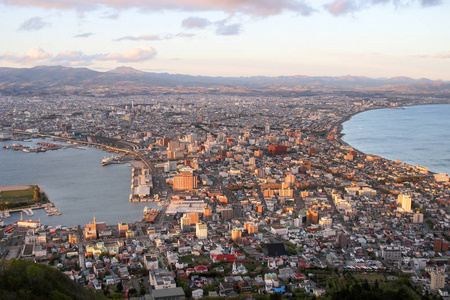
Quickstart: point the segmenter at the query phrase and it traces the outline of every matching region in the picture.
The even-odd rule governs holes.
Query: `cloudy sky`
[[[337,76],[347,75],[377,77],[407,76],[411,77],[450,80],[450,0],[80,0],[0,0],[0,67],[31,67],[41,65],[58,65],[89,68],[104,71],[120,66],[129,66],[143,71],[222,76],[282,75]]]

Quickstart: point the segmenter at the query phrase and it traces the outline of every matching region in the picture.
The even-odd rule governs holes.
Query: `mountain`
[[[108,73],[125,74],[142,74],[145,72],[140,71],[130,67],[120,66],[122,67],[118,67],[112,70],[108,71]]]
[[[128,67],[121,67],[105,72],[100,72],[84,68],[76,68],[57,66],[39,66],[31,68],[0,68],[0,93],[6,95],[36,95],[50,93],[96,95],[127,94],[140,94],[168,92],[173,93],[200,92],[232,92],[247,93],[251,92],[286,91],[299,92],[313,90],[337,90],[381,92],[386,91],[396,91],[416,93],[450,93],[450,82],[434,81],[427,79],[414,79],[407,77],[381,78],[371,78],[360,76],[343,76],[339,77],[321,76],[306,76],[302,75],[270,77],[264,76],[240,77],[217,77],[145,72]]]

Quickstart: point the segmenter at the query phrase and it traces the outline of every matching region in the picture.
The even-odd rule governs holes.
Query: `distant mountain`
[[[140,71],[130,67],[120,66],[122,67],[118,67],[112,70],[108,71],[108,73],[126,74],[142,74],[145,72]]]
[[[217,77],[145,72],[128,67],[121,67],[105,72],[100,72],[84,68],[74,68],[58,66],[40,66],[31,68],[0,68],[0,94],[33,94],[52,93],[75,94],[141,94],[159,92],[197,92],[201,91],[212,92],[264,92],[281,90],[285,91],[328,90],[372,91],[396,91],[416,93],[450,93],[450,82],[434,81],[427,79],[414,79],[407,77],[381,78],[371,78],[359,76],[343,76],[339,77],[321,76],[285,76],[271,77],[263,76],[241,77]]]

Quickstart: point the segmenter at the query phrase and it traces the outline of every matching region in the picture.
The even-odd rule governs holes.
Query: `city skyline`
[[[3,41],[0,46],[0,67],[31,67],[41,65],[59,65],[75,67],[86,67],[100,71],[110,70],[120,66],[126,66],[149,72],[164,72],[178,74],[217,76],[269,76],[296,75],[319,76],[366,76],[374,78],[404,76],[437,80],[449,80],[450,55],[448,39],[450,28],[446,12],[450,12],[450,3],[437,0],[413,0],[407,1],[373,0],[369,1],[343,0],[297,1],[293,0],[273,1],[202,1],[198,0],[136,1],[130,2],[93,0],[56,2],[47,0],[41,1],[14,1],[0,0],[2,25],[0,31]]]

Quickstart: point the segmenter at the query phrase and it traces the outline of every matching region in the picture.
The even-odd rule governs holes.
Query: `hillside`
[[[101,294],[96,294],[71,280],[65,275],[58,270],[49,266],[30,262],[22,260],[12,260],[8,262],[2,262],[0,269],[0,299],[34,300],[45,299],[67,299],[82,300],[107,299]]]

